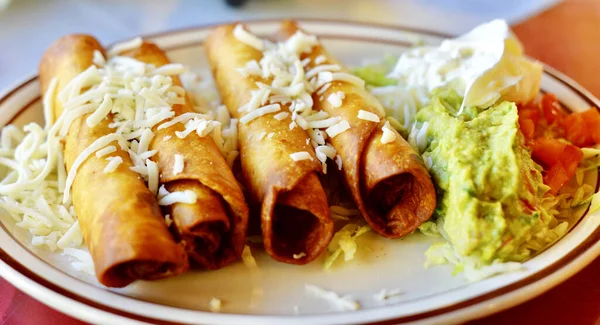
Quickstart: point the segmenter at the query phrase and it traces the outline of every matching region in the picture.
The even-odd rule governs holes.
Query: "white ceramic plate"
[[[254,251],[261,272],[252,273],[240,263],[212,272],[193,271],[182,276],[154,282],[138,282],[124,289],[109,290],[100,286],[95,279],[72,271],[67,257],[30,246],[28,234],[16,226],[10,217],[0,213],[0,275],[22,290],[46,304],[72,316],[95,323],[122,323],[149,322],[154,323],[283,324],[436,322],[459,322],[493,313],[530,299],[563,281],[600,255],[600,219],[598,214],[585,214],[583,209],[568,234],[553,246],[525,263],[526,270],[498,276],[475,283],[467,283],[461,275],[453,276],[451,266],[439,266],[424,270],[424,251],[436,240],[419,234],[392,241],[370,234],[364,239],[372,252],[361,251],[356,260],[328,271],[323,270],[321,260],[305,266],[288,265],[272,261],[265,253]],[[302,27],[320,36],[327,48],[347,65],[358,64],[364,59],[399,53],[416,41],[431,43],[439,42],[443,36],[406,28],[323,20],[300,20]],[[38,81],[35,76],[17,85],[0,98],[0,126],[10,123],[23,124],[32,121],[43,122]],[[202,44],[210,29],[206,26],[154,35],[147,38],[165,49],[172,60],[199,69],[208,68]],[[595,106],[600,107],[600,102],[574,82],[551,68],[546,68],[542,83],[542,90],[555,93],[565,106],[576,111]],[[361,303],[363,309],[353,312],[341,312],[327,302],[306,293],[304,284],[314,284],[341,294],[350,294]],[[249,21],[249,28],[259,34],[267,34],[278,29],[277,20]],[[383,288],[400,290],[404,293],[391,303],[382,304],[372,296]],[[221,313],[209,312],[208,303],[213,296],[224,301]],[[595,185],[598,177],[597,170],[586,176],[586,181]]]

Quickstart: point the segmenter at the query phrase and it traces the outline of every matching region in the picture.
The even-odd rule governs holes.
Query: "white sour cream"
[[[399,86],[412,87],[424,87],[431,92],[440,87],[453,89],[464,98],[461,109],[466,106],[489,107],[500,99],[523,103],[533,100],[538,93],[542,72],[542,65],[525,57],[523,53],[523,47],[504,20],[494,20],[476,27],[466,34],[456,38],[444,40],[439,47],[428,46],[411,49],[401,55],[394,69],[388,77],[398,80]]]

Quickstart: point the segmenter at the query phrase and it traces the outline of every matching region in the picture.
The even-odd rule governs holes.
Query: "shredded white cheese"
[[[325,130],[329,137],[333,138],[334,137],[344,132],[350,128],[348,121],[344,120],[343,120],[338,123],[334,125],[329,127]]]
[[[391,129],[389,120],[388,122],[387,120],[386,122],[382,128],[383,133],[381,139],[381,143],[386,144],[392,142],[396,140],[396,133]]]
[[[307,35],[299,31],[286,41],[275,44],[262,40],[255,36],[248,37],[242,26],[238,25],[234,36],[246,43],[268,45],[262,48],[262,57],[259,61],[251,60],[236,69],[245,77],[256,76],[262,78],[265,82],[255,82],[257,88],[251,92],[251,97],[249,101],[237,109],[241,112],[247,113],[239,120],[243,125],[260,116],[278,111],[285,108],[289,110],[274,115],[275,120],[282,121],[291,116],[291,120],[288,125],[290,131],[297,127],[297,126],[323,141],[315,140],[317,145],[324,144],[325,133],[320,133],[322,129],[329,128],[340,121],[341,117],[330,117],[325,111],[315,111],[313,108],[314,102],[311,94],[321,88],[322,93],[332,85],[328,83],[334,80],[332,72],[341,71],[341,67],[336,64],[318,65],[305,72],[310,63],[310,59],[300,59],[301,55],[311,50],[318,42],[315,36]],[[255,140],[263,139],[263,135],[260,133],[253,136]],[[322,161],[324,171],[326,171],[326,164]],[[264,83],[268,80],[269,84]]]
[[[168,76],[177,75],[181,74],[186,71],[185,70],[184,66],[182,64],[174,63],[170,63],[157,68],[153,70],[153,74],[158,75],[158,74]]]
[[[315,285],[307,284],[305,286],[306,291],[316,297],[325,299],[333,304],[341,310],[349,310],[354,311],[360,309],[360,304],[350,296],[346,295],[341,297],[336,293],[332,291],[329,291]]]
[[[159,181],[159,172],[158,165],[150,159],[146,159],[145,162],[146,162],[147,172],[147,179],[148,187],[151,192],[156,195],[158,189]]]
[[[48,131],[54,122],[55,118],[53,114],[54,114],[54,93],[56,92],[56,88],[58,83],[58,78],[52,78],[44,95],[43,100],[44,113],[45,125],[44,130]]]
[[[314,63],[318,65],[323,63],[326,62],[327,59],[325,55],[322,54],[320,55],[319,56],[315,58]]]
[[[113,103],[110,94],[105,94],[102,102],[98,108],[91,114],[86,118],[86,123],[89,127],[93,127],[101,122],[110,112],[113,108]]]
[[[299,54],[301,53],[305,53],[309,52],[312,47],[317,43],[317,38],[313,35],[305,35],[302,31],[298,30],[283,44],[287,51]]]
[[[255,141],[261,141],[266,135],[266,131],[262,131],[262,133],[261,131],[255,139],[257,140]]]
[[[342,72],[335,72],[331,74],[331,76],[332,80],[337,81],[341,81],[349,83],[356,86],[360,88],[364,88],[365,84],[364,80],[354,75]]]
[[[218,312],[220,311],[222,306],[222,302],[220,299],[213,297],[209,302],[209,307],[212,313],[213,312]]]
[[[93,62],[96,66],[100,67],[104,67],[104,66],[106,63],[106,61],[102,53],[98,50],[94,50],[93,55]]]
[[[370,112],[363,110],[359,110],[358,114],[358,118],[364,120],[373,122],[378,123],[380,122],[380,120],[379,116],[371,112]]]
[[[316,92],[317,94],[317,95],[321,96],[322,95],[331,87],[331,83],[327,83]],[[341,100],[340,101],[341,103]]]
[[[342,170],[343,165],[341,156],[340,155],[336,155],[334,159],[335,162],[338,167],[338,170]]]
[[[309,160],[313,161],[313,157],[307,151],[303,151],[301,152],[297,152],[290,154],[290,157],[295,161]]]
[[[92,154],[106,146],[112,142],[116,141],[121,142],[126,142],[120,135],[114,134],[109,134],[95,140],[92,144],[82,151],[82,152],[76,159],[72,165],[67,175],[64,193],[63,204],[69,203],[70,197],[70,189],[76,175],[76,173],[81,164]]]
[[[319,129],[324,128],[329,128],[341,121],[341,117],[331,117],[326,119],[313,121],[308,122],[308,127],[316,129],[319,128]]]
[[[306,253],[304,252],[300,252],[302,253],[296,254],[291,255],[293,256],[293,259],[300,259],[306,256]]]
[[[161,124],[158,128],[158,130],[161,130],[175,125],[179,123],[185,124],[189,121],[195,118],[203,118],[207,116],[203,114],[193,113],[189,112],[191,113],[185,113],[173,118],[167,122]]]
[[[308,123],[302,116],[298,115],[297,116],[293,116],[295,117],[293,118],[296,124],[302,128],[304,130],[305,130],[309,128],[309,124]],[[295,112],[293,115],[296,114]]]
[[[151,142],[154,137],[154,133],[152,132],[150,128],[147,128],[142,131],[139,142],[137,148],[137,154],[139,155],[148,151]]]
[[[318,160],[324,163],[326,162],[327,158],[332,159],[334,159],[336,155],[336,150],[330,145],[320,145],[315,148],[316,155]]]
[[[176,175],[180,173],[184,170],[185,163],[184,162],[184,156],[180,154],[175,154],[174,157],[173,174]]]
[[[338,92],[330,94],[327,98],[327,101],[331,104],[333,108],[337,108],[341,107],[342,103],[342,100],[345,96],[343,92],[339,92],[338,90]]]
[[[118,43],[111,47],[111,48],[108,52],[109,57],[111,57],[127,51],[133,50],[138,48],[142,45],[143,41],[141,37],[137,37],[133,39],[125,42]]]
[[[311,79],[313,77],[318,76],[319,72],[330,71],[340,71],[341,67],[339,65],[333,64],[329,64],[331,65],[319,65],[306,72],[305,76],[307,79]]]
[[[71,262],[71,266],[76,270],[81,272],[86,273],[92,276],[95,274],[94,268],[94,264],[90,254],[87,250],[68,247],[63,249],[63,254],[70,257],[75,260]]]
[[[318,111],[304,118],[306,120],[304,121],[310,122],[315,121],[328,119],[329,115],[327,112],[323,111]],[[320,131],[318,130],[311,130],[314,132]]]
[[[184,191],[172,192],[166,195],[159,199],[158,204],[162,206],[168,206],[177,203],[182,203],[191,204],[195,203],[197,199],[197,194],[190,190],[186,190]]]
[[[103,171],[103,173],[110,173],[114,172],[123,161],[123,159],[119,156],[115,156],[113,157],[109,157],[105,159],[109,162],[106,166]]]
[[[78,221],[75,221],[69,228],[65,233],[56,243],[57,247],[61,249],[64,249],[71,246],[78,246],[82,245],[83,241],[83,236],[82,236]],[[64,210],[63,215],[68,215],[68,211]]]
[[[242,259],[243,263],[247,268],[252,269],[258,269],[257,264],[255,259],[252,254],[250,247],[247,245],[245,245],[243,250],[242,253]]]
[[[169,194],[170,194],[166,188],[164,184],[162,185],[161,185],[156,196],[157,196],[157,200],[158,198],[159,200]]]
[[[246,124],[255,119],[259,117],[263,116],[267,114],[276,112],[280,110],[281,110],[281,108],[280,104],[269,104],[271,105],[264,106],[254,110],[240,118],[240,123],[245,124]]]
[[[263,41],[250,33],[246,31],[242,25],[238,24],[239,25],[236,25],[233,32],[234,36],[235,37],[240,41],[260,51],[263,51],[265,46]]]
[[[173,222],[173,220],[170,214],[165,214],[165,221],[168,227],[170,227]]]
[[[116,147],[111,145],[99,150],[96,152],[96,156],[97,158],[101,158],[109,154],[116,152]]]

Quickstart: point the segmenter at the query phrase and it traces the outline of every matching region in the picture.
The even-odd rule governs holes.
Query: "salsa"
[[[567,113],[561,105],[554,94],[544,94],[540,102],[518,105],[519,124],[527,145],[531,150],[533,159],[544,168],[543,177],[544,183],[550,187],[549,193],[556,195],[564,185],[569,183],[583,157],[582,147],[590,146],[600,143],[600,114],[597,109],[593,108],[583,112]]]

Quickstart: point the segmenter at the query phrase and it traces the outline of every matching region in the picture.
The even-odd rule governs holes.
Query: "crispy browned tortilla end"
[[[246,123],[238,124],[240,156],[243,178],[249,193],[251,202],[259,209],[264,246],[269,255],[279,261],[296,264],[305,264],[315,259],[327,246],[333,234],[333,225],[326,196],[318,177],[321,167],[317,159],[313,147],[305,141],[308,137],[305,131],[298,127],[290,130],[291,117],[281,120],[274,119],[271,113]],[[207,40],[206,47],[213,74],[223,101],[234,118],[241,118],[244,113],[237,110],[251,99],[251,92],[257,88],[256,81],[267,81],[252,77],[246,79],[236,70],[250,60],[259,60],[263,56],[261,52],[237,40],[233,34],[234,25],[224,25],[214,29]],[[294,161],[289,155],[301,151],[307,151],[314,159],[310,160]],[[270,135],[268,139],[254,140],[262,131]],[[289,108],[283,107],[283,112]]]
[[[108,287],[123,287],[138,279],[152,280],[182,273],[188,269],[187,256],[183,247],[176,243],[168,229],[155,197],[138,174],[129,169],[132,165],[128,154],[120,148],[118,144],[112,143],[118,150],[110,156],[119,156],[124,160],[113,173],[102,173],[109,161],[92,155],[79,167],[72,188],[72,200],[85,242],[91,254],[99,282]],[[72,79],[92,65],[94,50],[104,52],[97,40],[88,35],[70,35],[60,39],[50,46],[44,55],[40,65],[40,78],[42,90],[46,90],[51,80],[57,77],[58,87],[54,94],[54,114],[59,117],[62,112],[62,103],[57,99],[58,94]],[[68,132],[64,146],[65,163],[68,170],[82,151],[99,138],[114,132],[108,126],[112,120],[111,115],[93,128],[88,127],[85,121],[87,115],[74,120]]]
[[[365,220],[380,235],[391,238],[401,237],[412,232],[423,223],[428,220],[435,210],[436,202],[436,192],[427,170],[417,152],[394,130],[395,140],[385,144],[381,142],[382,128],[385,122],[385,118],[382,106],[368,90],[347,82],[334,81],[327,90],[313,97],[315,109],[325,111],[331,116],[338,116],[349,122],[351,128],[331,139],[331,143],[343,160],[342,172],[348,187]],[[301,58],[310,60],[305,69],[310,70],[316,66],[315,59],[320,56],[327,58],[322,64],[338,64],[341,68],[341,72],[349,71],[319,44]],[[277,33],[277,38],[281,40],[287,39],[300,30],[294,21],[284,21]],[[329,96],[341,91],[345,95],[341,107],[336,108],[327,100]],[[361,109],[379,116],[379,123],[358,118],[358,114]]]
[[[208,269],[218,269],[240,258],[245,240],[248,221],[248,208],[241,189],[221,152],[210,135],[200,136],[195,131],[183,138],[177,137],[177,131],[182,131],[186,128],[181,122],[168,128],[159,129],[155,127],[153,131],[155,135],[148,149],[158,151],[152,158],[158,164],[160,175],[160,183],[164,185],[169,192],[190,190],[197,194],[197,200],[194,204],[176,203],[166,208],[174,222],[174,228],[179,238],[183,240],[190,259],[196,264]],[[159,67],[171,63],[165,53],[153,43],[144,42],[139,48],[123,54],[135,58],[140,61]],[[176,116],[194,111],[187,97],[185,105],[172,105]],[[174,173],[175,155],[183,155],[184,169],[179,173]],[[173,85],[182,86],[178,76],[172,76]]]

